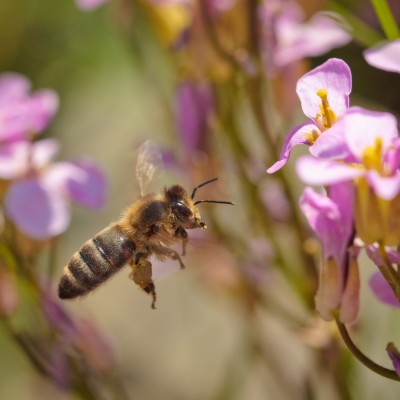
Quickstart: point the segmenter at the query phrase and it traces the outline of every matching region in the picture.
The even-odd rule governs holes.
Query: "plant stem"
[[[400,37],[400,32],[389,6],[388,5],[386,0],[370,0],[373,6],[386,37],[390,40],[394,40]]]
[[[386,378],[391,380],[400,381],[400,376],[397,375],[396,371],[384,367],[378,364],[373,361],[368,357],[355,345],[350,336],[345,325],[336,318],[336,323],[341,336],[347,347],[352,354],[365,366],[369,369],[378,374]]]

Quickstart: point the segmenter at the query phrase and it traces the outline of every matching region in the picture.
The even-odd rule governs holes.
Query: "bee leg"
[[[174,250],[165,246],[159,245],[153,245],[152,247],[152,251],[156,254],[165,256],[178,261],[181,269],[185,269],[185,266],[179,254]]]
[[[130,277],[135,283],[147,293],[152,295],[153,300],[151,305],[152,309],[155,309],[156,297],[155,285],[152,279],[152,263],[145,258],[141,254],[135,256],[135,261],[130,263],[132,270]]]
[[[176,230],[175,232],[175,236],[182,239],[182,251],[181,255],[184,256],[186,253],[186,246],[188,239],[188,235],[186,231],[183,227],[179,226]]]

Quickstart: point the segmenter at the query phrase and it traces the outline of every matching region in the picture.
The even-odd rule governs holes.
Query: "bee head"
[[[228,204],[233,205],[233,203],[228,201],[210,200],[200,200],[194,201],[194,198],[198,189],[217,180],[217,178],[213,178],[195,187],[192,192],[191,196],[189,196],[185,189],[179,185],[175,185],[165,189],[165,195],[171,204],[172,211],[180,222],[184,228],[190,229],[197,228],[206,228],[206,224],[201,221],[200,213],[196,205],[202,203],[211,203]]]
[[[165,189],[165,195],[167,199],[170,203],[172,211],[181,225],[183,227],[187,229],[202,228],[206,228],[206,224],[201,221],[201,216],[199,211],[194,204],[192,198],[188,194],[184,188],[179,185],[175,185]]]

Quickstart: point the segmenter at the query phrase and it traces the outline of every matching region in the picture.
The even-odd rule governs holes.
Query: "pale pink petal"
[[[29,170],[30,143],[26,141],[19,141],[17,142],[5,143],[0,146],[0,178],[9,180],[10,179],[14,179],[23,175]]]
[[[313,156],[322,158],[333,159],[339,159],[344,160],[350,155],[350,151],[347,145],[345,138],[345,132],[344,127],[342,121],[339,121],[330,128],[322,134],[321,134],[317,140],[310,148],[310,152]]]
[[[281,36],[274,57],[275,64],[282,67],[294,61],[307,57],[311,57],[321,55],[336,47],[342,46],[350,42],[351,36],[339,25],[331,18],[323,14],[315,14],[309,21],[302,24],[293,24],[290,29],[280,30]]]
[[[19,100],[28,96],[31,86],[30,81],[24,76],[20,74],[11,72],[7,72],[0,75],[0,107],[5,103],[12,101]]]
[[[378,172],[374,170],[367,171],[367,179],[369,183],[374,190],[376,194],[379,198],[384,199],[389,201],[394,199],[399,193],[400,189],[400,171],[396,171],[395,175],[387,177],[381,176]]]
[[[291,150],[296,146],[300,144],[306,144],[311,145],[306,136],[314,132],[314,137],[321,133],[316,124],[304,123],[293,128],[286,137],[281,151],[280,158],[277,162],[267,169],[267,172],[271,174],[277,171],[283,167],[287,162],[290,156]]]
[[[383,276],[380,271],[376,271],[370,278],[369,284],[373,292],[378,299],[385,304],[395,307],[400,307],[400,305],[394,294],[392,289]]]
[[[105,178],[103,173],[91,160],[85,159],[74,163],[66,162],[61,162],[55,163],[43,174],[42,179],[46,186],[58,191],[64,195],[70,197],[71,199],[84,206],[95,209],[103,206],[105,202]]]
[[[321,89],[326,89],[328,102],[331,108],[338,118],[342,116],[349,106],[349,96],[352,86],[352,80],[350,68],[343,60],[332,58],[306,74],[298,81],[296,90],[301,102],[302,109],[305,115],[314,120],[320,111],[321,99],[316,93]]]
[[[34,93],[31,97],[29,103],[29,126],[26,128],[35,133],[39,133],[43,131],[48,125],[56,113],[58,109],[59,103],[59,99],[57,93],[51,90],[42,90]]]
[[[5,208],[8,216],[22,232],[31,237],[37,239],[46,239],[60,234],[65,231],[69,224],[70,220],[70,211],[68,202],[65,199],[58,191],[52,191],[42,185],[40,181],[36,179],[26,179],[28,180],[19,181],[12,185],[8,191],[5,198]]]
[[[398,136],[397,121],[395,117],[388,113],[371,111],[360,107],[351,107],[343,117],[341,124],[345,133],[346,142],[349,149],[354,156],[361,160],[367,147],[375,147],[377,139],[382,140],[382,148],[384,154],[388,148],[393,145],[394,141]]]
[[[45,139],[33,143],[32,145],[30,158],[32,167],[37,170],[42,168],[49,164],[51,160],[55,157],[55,155],[59,152],[60,146],[59,142],[55,139]]]
[[[387,71],[400,73],[400,39],[393,41],[386,41],[364,51],[363,55],[368,63],[373,66],[380,69]]]
[[[296,163],[296,171],[301,180],[306,184],[315,185],[331,185],[333,184],[351,180],[365,175],[365,171],[361,169],[352,167],[342,163],[330,160],[320,159],[310,156],[301,156]]]

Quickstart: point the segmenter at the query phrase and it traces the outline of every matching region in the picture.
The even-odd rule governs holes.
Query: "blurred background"
[[[162,11],[155,12],[156,1],[149,7],[146,1],[114,0],[90,12],[79,9],[73,0],[1,0],[0,5],[0,72],[13,71],[24,74],[32,81],[34,89],[53,88],[60,96],[60,109],[43,137],[59,138],[62,147],[59,159],[71,160],[86,154],[95,160],[107,176],[107,203],[97,212],[74,206],[70,228],[57,241],[53,292],[63,267],[82,243],[119,217],[121,211],[139,195],[135,174],[135,151],[145,139],[153,139],[172,160],[151,187],[159,191],[166,185],[179,183],[189,190],[202,181],[218,175],[219,182],[201,189],[201,197],[235,201],[236,206],[202,205],[201,213],[209,228],[205,234],[192,233],[184,271],[177,271],[173,262],[154,262],[159,275],[171,275],[157,280],[157,310],[150,309],[151,299],[129,280],[129,269],[122,271],[89,296],[63,304],[73,318],[89,318],[112,348],[112,356],[93,344],[94,357],[106,363],[112,358],[113,372],[123,395],[105,388],[101,398],[212,400],[239,399],[398,399],[398,383],[386,380],[363,367],[344,348],[333,324],[320,319],[312,307],[316,284],[315,261],[304,270],[303,238],[311,247],[315,244],[304,220],[293,210],[303,186],[292,176],[293,162],[289,163],[286,179],[290,184],[292,202],[286,198],[280,180],[263,172],[276,161],[260,131],[259,120],[252,114],[253,100],[245,92],[246,78],[234,74],[224,57],[199,73],[194,66],[208,53],[203,48],[195,58],[192,50],[185,53],[178,42],[185,41],[185,32],[178,33],[162,19]],[[361,56],[366,44],[383,37],[369,0],[329,2],[315,0],[299,2],[307,19],[318,10],[348,11],[347,25],[358,21],[368,31],[363,44],[360,37],[323,55],[295,61],[296,79],[308,70],[331,57],[344,58],[353,72],[352,103],[398,113],[400,109],[400,76],[369,67]],[[1,324],[0,335],[0,399],[85,399],[67,388],[61,389],[39,373]],[[397,311],[377,302],[368,289],[367,281],[373,268],[364,260],[359,263],[362,271],[362,296],[360,317],[351,332],[357,343],[375,361],[390,367],[385,350],[386,343],[399,338],[400,324]],[[192,155],[179,129],[177,87],[192,79],[217,86],[217,118],[207,122],[207,136]],[[295,92],[282,88],[291,80],[281,72],[267,80],[269,92],[259,104],[267,116],[269,129],[279,151],[283,138],[292,126],[304,120]],[[242,26],[238,12],[224,22],[223,42],[229,48],[229,32],[240,43]],[[47,262],[49,250],[45,248],[38,256],[38,267]],[[397,2],[392,2],[394,15],[400,12]],[[240,118],[229,117],[234,111],[240,113]],[[234,118],[230,134],[224,133]],[[294,158],[306,149],[296,150]]]

